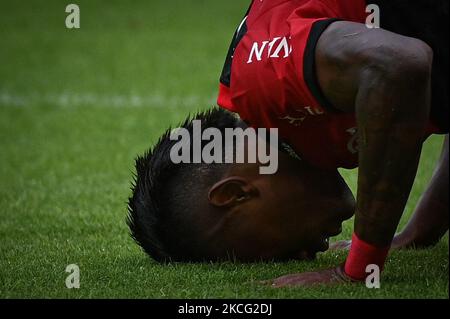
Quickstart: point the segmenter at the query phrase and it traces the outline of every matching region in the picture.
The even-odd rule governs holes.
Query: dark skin
[[[394,237],[391,247],[395,249],[412,248],[426,248],[435,245],[449,229],[448,211],[449,197],[448,193],[449,187],[449,139],[447,134],[444,143],[442,153],[438,162],[432,178],[426,190],[421,197],[414,213],[408,224],[402,232]],[[330,245],[330,249],[349,249],[352,242],[343,240]]]
[[[361,24],[346,22],[336,22],[325,31],[318,43],[316,52],[317,74],[323,92],[336,108],[343,112],[355,112],[360,138],[358,187],[354,229],[359,238],[376,246],[385,247],[391,244],[415,177],[422,146],[424,129],[428,120],[430,105],[430,88],[432,57],[432,51],[427,45],[419,40],[405,37],[380,29],[369,29]],[[432,183],[422,199],[412,220],[394,244],[399,246],[418,245],[425,245],[436,242],[448,229],[448,154],[448,138],[442,158]],[[339,266],[325,271],[290,275],[279,278],[271,282],[276,287],[299,285],[324,284],[345,281],[345,276]]]
[[[208,253],[213,258],[220,257],[227,258],[230,254],[242,261],[278,260],[291,259],[313,259],[317,252],[328,250],[328,238],[341,233],[341,223],[352,216],[355,208],[355,201],[352,193],[337,170],[326,171],[315,168],[280,151],[278,158],[278,171],[272,175],[260,175],[259,164],[237,164],[230,166],[221,180],[210,188],[208,196],[209,208],[201,219],[204,223],[203,228],[208,230],[204,235],[204,241],[209,243],[212,248]]]
[[[348,187],[336,171],[324,171],[280,153],[278,173],[271,175],[259,175],[256,165],[234,165],[226,172],[221,180],[210,188],[208,199],[209,207],[206,211],[204,239],[210,244],[210,256],[226,257],[231,249],[237,259],[244,260],[276,259],[313,257],[316,252],[325,250],[328,246],[324,239],[339,234],[341,222],[356,213],[354,229],[359,238],[375,246],[386,247],[393,243],[394,247],[427,246],[436,243],[448,229],[448,136],[443,149],[443,154],[430,184],[423,196],[412,219],[403,232],[393,239],[414,181],[421,152],[425,127],[429,118],[431,69],[433,52],[423,41],[406,37],[380,29],[368,29],[365,25],[351,22],[335,22],[321,35],[316,50],[316,73],[323,93],[339,112],[355,113],[359,135],[359,171],[356,204]],[[349,281],[339,265],[331,269],[307,273],[294,274],[267,281],[275,287],[337,283]],[[335,248],[349,246],[341,242]]]
[[[449,197],[448,193],[449,187],[449,139],[447,134],[443,147],[442,153],[430,183],[421,198],[411,219],[403,231],[399,234],[395,236],[392,242],[391,249],[426,248],[435,245],[449,229],[448,207]],[[308,286],[318,284],[332,284],[351,281],[345,274],[341,266],[330,269],[316,272],[287,275],[263,282],[277,288],[289,286]],[[344,240],[330,244],[330,249],[350,249],[351,245],[351,240]]]

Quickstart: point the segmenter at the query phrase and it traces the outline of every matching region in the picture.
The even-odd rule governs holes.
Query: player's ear
[[[229,177],[218,182],[211,187],[208,194],[208,198],[211,205],[218,207],[231,207],[242,203],[254,197],[258,194],[258,189],[243,177]]]

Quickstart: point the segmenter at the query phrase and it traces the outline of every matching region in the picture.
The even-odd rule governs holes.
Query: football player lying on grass
[[[422,197],[411,220],[401,233],[394,236],[414,181],[423,143],[430,134],[448,134],[448,27],[448,3],[444,1],[373,1],[381,8],[383,28],[367,28],[364,0],[321,1],[317,0],[266,0],[253,2],[234,36],[221,77],[218,103],[222,110],[214,109],[187,120],[183,126],[192,132],[192,119],[201,119],[202,130],[212,127],[221,129],[239,127],[278,128],[280,147],[277,173],[270,175],[260,175],[257,164],[173,164],[169,152],[176,141],[169,140],[169,129],[154,147],[136,162],[137,175],[129,205],[129,225],[134,238],[150,256],[159,261],[195,261],[233,258],[246,261],[313,258],[317,252],[328,250],[328,238],[341,233],[341,222],[355,215],[354,230],[349,254],[345,262],[332,269],[288,275],[271,281],[274,286],[299,285],[365,280],[367,264],[376,264],[382,269],[390,248],[430,246],[438,242],[448,229],[448,135],[432,180]],[[357,201],[336,169],[358,167]],[[336,244],[341,248],[349,243]]]

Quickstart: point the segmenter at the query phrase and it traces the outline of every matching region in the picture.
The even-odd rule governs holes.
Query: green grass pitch
[[[169,124],[175,125],[189,112],[214,105],[219,75],[231,37],[248,5],[248,1],[164,0],[138,1],[77,1],[81,11],[81,29],[71,30],[65,28],[65,1],[2,1],[0,15],[0,298],[7,298],[136,298],[448,298],[448,235],[432,250],[395,252],[391,254],[379,289],[368,289],[361,285],[346,285],[334,287],[275,289],[258,285],[251,282],[291,273],[332,266],[345,260],[345,252],[320,253],[316,262],[261,263],[183,264],[158,265],[142,253],[129,237],[125,217],[134,157],[145,150]],[[416,182],[401,223],[405,224],[430,177],[444,138],[432,137],[425,145]],[[80,289],[65,288],[66,265],[76,263],[81,269]],[[343,171],[344,176],[355,190],[356,171]],[[353,223],[349,221],[337,239],[350,238]]]

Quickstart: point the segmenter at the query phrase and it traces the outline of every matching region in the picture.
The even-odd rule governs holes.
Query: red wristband
[[[380,271],[382,270],[389,251],[389,247],[380,248],[372,245],[358,238],[357,234],[353,232],[352,239],[351,248],[348,256],[345,263],[344,270],[345,274],[351,278],[355,280],[364,280],[368,274],[366,270],[367,265],[374,264],[380,266]]]

